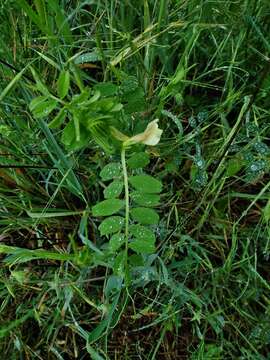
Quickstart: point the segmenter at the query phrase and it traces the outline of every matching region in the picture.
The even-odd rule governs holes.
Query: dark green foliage
[[[270,39],[269,4],[267,0],[212,1],[190,0],[83,1],[49,0],[1,0],[0,5],[0,249],[2,260],[0,271],[0,348],[3,359],[156,359],[227,359],[268,360],[270,347],[269,332],[270,185],[269,180]],[[130,210],[128,243],[125,237],[125,201],[124,180],[120,160],[121,142],[111,136],[110,125],[129,136],[142,132],[150,121],[157,118],[164,132],[157,147],[146,147],[140,144],[126,150],[129,181]]]

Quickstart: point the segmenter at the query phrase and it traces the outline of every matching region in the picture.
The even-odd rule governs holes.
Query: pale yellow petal
[[[114,127],[110,127],[111,133],[115,138],[121,141],[123,141],[124,145],[125,146],[129,146],[138,143],[142,143],[146,145],[154,146],[158,144],[160,140],[163,130],[159,129],[158,126],[158,119],[154,120],[148,124],[144,132],[138,134],[132,137],[129,137],[122,133]]]
[[[131,143],[138,143],[140,142],[146,145],[150,145],[152,146],[157,145],[160,140],[161,135],[163,131],[164,130],[159,129],[158,126],[158,119],[155,119],[147,125],[147,127],[144,132],[136,135],[130,138],[129,141]]]

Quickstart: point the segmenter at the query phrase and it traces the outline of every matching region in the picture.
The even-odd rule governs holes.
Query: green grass
[[[210,1],[206,0],[141,0],[131,1],[3,0],[0,4],[0,251],[0,349],[4,359],[188,359],[195,360],[228,359],[268,360],[270,351],[270,287],[269,276],[270,234],[269,127],[270,104],[270,37],[269,6],[267,0]],[[144,171],[164,184],[158,208],[160,222],[154,227],[157,248],[153,254],[136,254],[126,247],[129,267],[123,277],[120,249],[107,253],[109,238],[100,234],[98,228],[102,219],[92,215],[92,207],[104,199],[103,190],[107,184],[99,174],[108,163],[121,161],[119,144],[108,131],[111,124],[129,136],[144,131],[147,124],[157,117],[163,132],[160,143],[154,147],[139,145],[127,152],[127,165],[132,152],[146,151],[150,160]]]

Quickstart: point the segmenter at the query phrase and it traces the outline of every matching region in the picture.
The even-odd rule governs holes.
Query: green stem
[[[123,172],[124,179],[125,199],[125,249],[126,255],[125,253],[126,271],[127,271],[128,248],[129,232],[129,196],[128,177],[126,165],[125,152],[125,147],[123,146],[121,153],[121,160]]]

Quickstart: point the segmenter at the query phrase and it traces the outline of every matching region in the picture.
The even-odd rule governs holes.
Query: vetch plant
[[[50,129],[61,129],[61,141],[68,151],[76,151],[88,146],[92,139],[108,153],[112,153],[114,149],[109,129],[120,124],[123,119],[129,119],[129,114],[145,110],[145,104],[144,93],[134,77],[128,75],[123,73],[118,79],[121,84],[117,85],[111,82],[104,82],[95,84],[92,86],[84,86],[82,80],[76,70],[76,66],[70,63],[61,71],[56,82],[56,89],[50,89],[41,79],[34,68],[30,67],[34,79],[36,83],[33,88],[41,95],[33,98],[28,106],[35,119],[44,119]],[[79,93],[74,92],[74,84],[80,90]],[[155,123],[148,125],[155,128]],[[148,145],[152,145],[152,143],[144,143]],[[151,132],[151,128],[146,131]]]
[[[101,201],[92,208],[94,216],[101,216],[105,218],[99,226],[101,236],[111,236],[106,250],[113,255],[118,254],[114,259],[113,269],[115,274],[120,276],[124,276],[127,282],[130,280],[129,269],[139,261],[144,256],[155,252],[155,234],[153,228],[159,221],[159,215],[154,209],[160,202],[160,193],[162,189],[162,183],[158,180],[142,171],[142,168],[149,163],[149,158],[147,153],[143,152],[136,152],[126,161],[126,152],[130,150],[133,145],[140,143],[153,146],[159,143],[162,132],[158,127],[158,120],[156,119],[149,123],[144,132],[131,137],[129,137],[112,127],[111,132],[114,137],[122,142],[121,147],[121,164],[116,162],[106,165],[101,171],[100,176],[104,182],[110,181],[104,191],[105,200]],[[124,188],[124,194],[123,199],[121,196]]]

